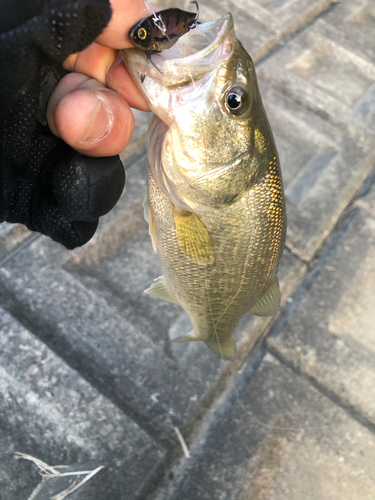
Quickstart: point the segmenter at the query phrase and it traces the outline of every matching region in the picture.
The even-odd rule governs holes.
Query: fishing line
[[[153,21],[154,23],[163,34],[169,41],[172,45],[173,47],[173,43],[169,36],[168,36],[166,27],[161,17],[159,16],[154,12],[153,15]]]
[[[241,400],[241,396],[235,380],[233,385],[236,401],[241,409],[254,421],[263,428],[282,431],[288,431],[296,433],[303,431],[306,427],[288,426],[282,426],[273,424],[269,424],[260,420]],[[215,323],[213,312],[212,304],[209,291],[208,278],[208,269],[205,265],[205,284],[208,308],[212,324],[215,337],[220,354],[220,362],[224,370],[227,365],[223,353],[218,333],[217,327],[224,314],[228,311],[233,299],[226,306],[219,317],[217,323]],[[182,66],[189,76],[195,92],[197,92],[199,88],[189,67],[184,61],[185,57],[181,57],[183,52],[183,37],[181,37],[180,61],[182,59]],[[277,414],[275,418],[276,422],[281,417],[289,419],[293,417],[293,410],[291,407],[289,411]],[[163,19],[157,18],[162,22],[156,26],[166,35],[166,30]],[[203,143],[206,143],[207,131],[207,127],[203,125],[202,129],[203,137]],[[249,204],[249,200],[246,196],[245,202],[247,211],[251,213]],[[214,100],[207,109],[208,114],[215,104]],[[331,427],[333,424],[322,424],[318,428]],[[207,160],[208,154],[205,148],[202,149]],[[207,44],[210,43],[206,32],[204,34],[207,38]],[[197,298],[194,294],[194,301],[197,305]],[[189,40],[189,34],[186,33],[187,41]],[[155,25],[159,20],[154,19]],[[249,257],[248,255],[245,264],[248,262]],[[286,398],[284,403],[287,403]],[[205,121],[202,119],[202,123]],[[188,48],[188,43],[186,47]]]
[[[262,421],[255,415],[253,411],[246,407],[241,401],[241,396],[235,380],[233,382],[233,389],[235,393],[235,399],[241,409],[251,418],[263,428],[281,431],[288,431],[298,433],[305,430],[306,426],[284,426],[266,423]],[[211,319],[215,335],[219,348],[221,360],[220,361],[224,370],[227,367],[221,346],[217,330],[218,324],[223,315],[220,316],[218,321],[216,324],[213,315],[212,305],[209,292],[208,279],[208,271],[206,265],[205,270],[205,280],[207,300]],[[285,407],[290,408],[286,411],[278,413],[275,418],[276,422],[281,417],[290,420],[294,418],[298,418],[298,416],[294,417],[295,413],[292,408],[288,403],[287,399],[283,398]],[[312,429],[318,427],[321,428],[329,428],[334,424],[328,423],[326,424],[319,424],[316,426],[313,425],[307,426]],[[248,197],[245,201],[247,209],[251,214]],[[240,373],[239,369],[236,373]],[[229,306],[225,309],[227,310]]]
[[[299,432],[299,431],[304,429],[302,428],[296,428],[296,426],[290,427],[281,426],[277,426],[272,424],[268,424],[258,419],[251,410],[247,409],[240,401],[240,395],[239,391],[237,387],[234,382],[233,386],[236,394],[236,401],[243,411],[248,415],[254,419],[257,423],[266,428],[270,429],[292,431]],[[207,270],[206,266],[206,281],[205,279],[208,303],[212,322],[216,339],[220,350],[221,362],[223,369],[227,368],[226,367],[226,363],[223,354],[217,331],[216,325],[214,320],[213,315],[211,303],[209,295],[208,285]],[[287,415],[286,413],[282,415]],[[278,415],[276,418],[280,417]]]
[[[238,389],[235,384],[234,387],[236,394],[236,401],[241,408],[245,413],[251,417],[260,425],[268,429],[287,430],[300,431],[294,427],[285,427],[277,426],[263,422],[256,417],[253,412],[249,410],[241,403],[240,398],[240,394]],[[205,268],[205,279],[206,291],[209,309],[216,340],[220,351],[221,363],[225,370],[226,364],[218,334],[216,325],[214,320],[211,302],[209,294],[208,280],[208,276],[207,265]],[[188,72],[195,90],[196,92],[197,88],[194,79],[189,67],[185,64],[185,68]],[[220,316],[218,321],[219,321],[231,305],[229,304],[225,309]],[[248,211],[251,213],[249,205],[249,201],[246,197],[246,203]],[[213,107],[215,102],[212,102],[208,110],[209,112]],[[203,127],[203,134],[206,135],[206,127]],[[230,301],[233,302],[233,299]]]
[[[288,431],[297,433],[305,429],[305,427],[289,426],[281,426],[273,424],[269,424],[260,420],[254,413],[241,402],[241,395],[235,382],[233,386],[236,396],[236,401],[241,409],[260,426],[264,428],[282,431]],[[221,314],[217,323],[215,323],[209,291],[208,280],[208,271],[206,265],[205,270],[205,282],[208,305],[213,328],[217,344],[218,344],[220,353],[222,367],[225,369],[226,363],[221,346],[217,330],[217,325],[230,306],[233,301],[233,298]],[[198,88],[195,82],[194,78],[188,65],[184,63],[184,66],[190,77],[195,90],[196,92]],[[278,414],[275,419],[276,421],[281,415],[285,418],[293,418],[293,411],[289,411],[285,413]],[[245,203],[248,212],[251,213],[248,197],[245,197]],[[206,136],[206,126],[202,126],[203,135]],[[326,424],[324,425],[319,425],[319,427],[331,427],[333,424]],[[214,107],[214,100],[209,107],[208,112]],[[248,262],[249,256],[248,254],[244,267],[245,267]],[[207,154],[205,150],[206,158],[207,160]],[[207,41],[209,43],[208,38]]]
[[[221,360],[224,364],[225,365],[225,362],[221,346],[217,332],[212,310],[211,303],[209,295],[208,286],[207,267],[206,265],[205,270],[205,280],[207,296],[210,311],[212,323],[213,325],[214,331],[219,348],[221,356]]]

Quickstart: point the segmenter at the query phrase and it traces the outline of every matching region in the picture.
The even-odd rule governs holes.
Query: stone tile
[[[157,496],[157,500],[250,500],[305,500],[329,500],[339,498],[343,500],[369,500],[375,496],[375,435],[352,418],[344,411],[310,385],[306,379],[297,375],[271,355],[259,350],[254,360],[237,379],[224,396],[190,449],[191,458],[182,460],[171,472]]]
[[[363,197],[358,199],[342,227],[335,235],[325,250],[316,268],[303,282],[300,288],[292,299],[289,309],[275,327],[272,337],[268,339],[267,345],[272,352],[307,375],[343,405],[355,412],[358,418],[368,422],[375,428],[375,337],[374,333],[375,317],[374,299],[375,295],[375,224],[375,180],[373,175],[369,178],[370,191]]]
[[[101,395],[77,373],[5,311],[0,308],[0,478],[2,498],[26,500],[41,478],[36,473],[37,468],[24,460],[15,460],[14,451],[32,455],[52,465],[68,465],[78,470],[93,469],[101,465],[106,467],[73,497],[81,500],[134,498],[165,451],[107,399]],[[65,489],[62,483],[55,485],[56,493]]]
[[[201,17],[202,22],[214,19],[227,12],[231,12],[234,18],[237,36],[251,55],[254,61],[258,61],[304,25],[318,16],[333,4],[334,0],[243,0],[234,1],[224,0],[219,1],[209,0],[200,5]]]
[[[143,157],[129,169],[125,193],[114,210],[103,219],[98,233],[88,245],[71,253],[57,244],[43,237],[37,239],[0,267],[0,295],[4,306],[99,390],[113,401],[161,444],[169,448],[177,443],[174,426],[183,429],[220,378],[228,365],[201,343],[191,343],[176,349],[171,340],[181,328],[191,329],[186,315],[178,306],[153,299],[142,292],[161,272],[157,256],[152,250],[147,226],[143,219],[142,202],[146,191],[145,187],[147,160]],[[248,314],[237,327],[236,338],[240,343],[248,338],[254,345],[258,335],[263,335],[268,324],[262,319],[256,321]],[[290,275],[299,263],[290,252],[286,252],[281,267],[281,284],[286,286]],[[242,349],[246,355],[247,343]]]
[[[374,99],[375,61],[372,31],[373,17],[363,14],[357,24],[353,22],[359,6],[365,3],[342,2],[346,5],[335,7],[330,14],[319,20],[308,29],[302,32],[262,65],[261,74],[267,81],[272,82],[286,93],[327,120],[337,125],[354,138],[360,133],[373,135],[375,131]],[[356,24],[356,29],[349,23]],[[350,16],[348,10],[352,11]]]
[[[340,214],[371,170],[374,162],[373,137],[374,101],[375,61],[373,51],[362,49],[373,45],[369,28],[374,18],[361,14],[371,5],[361,1],[361,9],[349,2],[343,2],[286,44],[284,48],[265,60],[258,68],[261,91],[278,146],[285,181],[288,218],[288,242],[303,259],[310,260],[334,226]],[[356,31],[348,28],[348,22],[357,18],[357,30],[364,30],[357,43]]]
[[[368,60],[375,62],[375,57],[373,43],[373,37],[375,26],[375,8],[373,0],[359,0],[355,2],[350,2],[346,1],[338,3],[325,17],[325,21],[335,26],[340,31],[341,35],[350,46],[354,50],[358,52]]]
[[[303,106],[292,97],[284,94],[283,89],[271,84],[263,77],[259,81],[262,97],[276,142],[280,158],[287,205],[288,229],[288,242],[305,260],[310,260],[336,222],[341,213],[353,196],[372,167],[374,154],[371,140],[364,137],[353,137]]]
[[[0,224],[0,259],[1,259],[14,250],[27,239],[31,237],[33,233],[24,226],[20,224],[12,224],[5,222]]]

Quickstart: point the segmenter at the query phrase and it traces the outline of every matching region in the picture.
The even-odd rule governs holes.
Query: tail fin
[[[194,333],[194,331],[192,331],[186,335],[179,337],[176,338],[172,340],[173,342],[177,343],[193,341],[197,341],[199,340]]]
[[[211,341],[205,341],[206,345],[217,355],[226,359],[231,359],[235,357],[237,353],[235,344],[234,339],[230,337],[227,341],[223,342]],[[201,340],[195,335],[194,330],[188,334],[172,340],[177,343],[183,342],[198,341]]]
[[[229,339],[224,342],[210,341],[205,344],[214,352],[221,357],[221,356],[225,358],[226,359],[231,359],[235,357],[237,353],[236,348],[235,342],[234,342],[233,338],[230,337]]]

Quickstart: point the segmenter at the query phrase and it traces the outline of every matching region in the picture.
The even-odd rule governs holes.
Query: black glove
[[[73,3],[50,1],[41,13],[30,12],[30,2],[23,0],[28,8],[27,14],[36,16],[0,36],[0,115],[4,126],[1,133],[0,196],[0,221],[24,223],[29,229],[48,235],[70,249],[85,244],[93,235],[97,227],[99,216],[104,215],[115,205],[124,187],[125,177],[123,166],[118,156],[105,158],[90,158],[79,154],[50,132],[46,123],[45,114],[48,98],[64,73],[60,66],[69,54],[80,51],[91,43],[98,36],[109,20],[111,13],[107,0],[84,0]],[[15,9],[14,0],[6,0],[4,3]],[[9,21],[13,28],[14,19],[10,16]],[[3,0],[0,1],[3,19]],[[59,2],[64,6],[54,8]]]

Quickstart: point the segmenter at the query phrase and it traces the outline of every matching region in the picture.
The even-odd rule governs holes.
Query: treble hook
[[[195,4],[197,9],[196,16],[194,20],[195,25],[192,25],[191,29],[192,29],[196,27],[198,23],[199,13],[199,5],[197,1],[195,0],[193,0],[189,3],[191,4]]]

